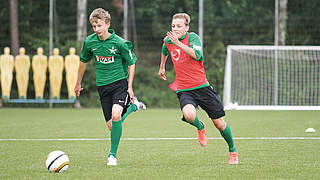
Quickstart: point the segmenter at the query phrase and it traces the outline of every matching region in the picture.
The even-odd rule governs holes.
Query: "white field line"
[[[108,140],[105,138],[82,138],[76,139],[72,138],[68,138],[48,139],[18,139],[13,138],[9,139],[0,139],[0,141],[103,141]],[[233,139],[240,140],[320,140],[320,137],[236,137]],[[195,140],[198,138],[121,138],[121,140],[138,141],[151,141],[170,140]],[[224,138],[210,138],[210,137],[207,139],[212,140],[221,140]]]

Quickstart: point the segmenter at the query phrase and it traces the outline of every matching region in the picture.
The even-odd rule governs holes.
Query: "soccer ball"
[[[47,157],[46,162],[46,166],[48,170],[52,172],[59,173],[67,170],[69,166],[69,159],[67,155],[63,152],[58,150],[54,151],[52,151]]]

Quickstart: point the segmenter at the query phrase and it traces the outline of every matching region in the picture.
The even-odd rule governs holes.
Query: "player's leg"
[[[129,106],[123,111],[121,121],[124,122],[124,121],[128,115],[132,114],[131,113],[136,111],[140,109],[145,110],[146,110],[146,105],[142,102],[138,101],[137,97],[134,97],[134,103],[129,103]]]
[[[201,146],[204,147],[207,145],[207,137],[205,129],[205,124],[199,120],[196,114],[196,110],[194,106],[190,104],[186,104],[182,110],[183,112],[183,116],[182,120],[187,122],[196,127],[197,128],[198,136],[198,141]]]
[[[179,92],[177,95],[179,99],[180,105],[183,115],[182,121],[184,121],[188,123],[197,128],[198,134],[198,138],[199,144],[203,147],[205,147],[207,144],[207,138],[205,130],[205,124],[198,119],[196,112],[197,103],[193,97],[192,93],[188,92]]]
[[[226,142],[227,142],[229,150],[229,163],[232,164],[238,164],[238,155],[234,143],[230,127],[224,120],[222,117],[225,116],[225,111],[224,113],[223,105],[220,98],[217,94],[213,89],[212,87],[207,87],[199,89],[199,93],[203,94],[202,95],[200,99],[199,97],[200,105],[204,110],[205,110],[215,126],[220,132],[220,133]]]
[[[112,112],[113,100],[110,91],[110,86],[106,86],[108,85],[104,86],[99,86],[97,87],[99,96],[100,96],[100,100],[104,115],[105,121],[106,119],[108,129],[111,131],[112,129],[112,122],[111,118]],[[117,165],[117,160],[116,158],[112,156],[113,157],[108,157],[108,165]]]
[[[127,108],[129,100],[129,96],[127,92],[127,81],[125,80],[121,80],[114,83],[112,83],[113,90],[112,99],[113,103],[112,110],[112,120],[111,139],[111,143],[110,152],[108,155],[108,161],[107,165],[117,165],[117,161],[116,156],[117,158],[117,152],[121,136],[122,136],[122,125],[121,116],[124,109]]]
[[[222,137],[224,138],[228,145],[229,153],[229,164],[238,164],[238,154],[236,148],[234,144],[233,138],[230,126],[225,122],[223,118],[220,118],[216,119],[212,119],[212,121],[217,129],[219,130]]]
[[[191,104],[189,104],[185,105],[182,109],[183,116],[182,120],[189,123],[190,124],[194,126],[199,130],[202,130],[204,128],[204,124],[200,121],[199,120],[197,116],[195,107]]]
[[[111,140],[111,145],[110,152],[108,155],[108,164],[106,165],[117,165],[116,156],[117,158],[117,152],[121,136],[122,136],[122,128],[121,115],[123,108],[123,107],[118,104],[114,104],[112,108],[112,121]]]
[[[98,92],[100,99],[101,106],[103,111],[104,117],[107,124],[108,129],[111,131],[112,126],[111,115],[113,102],[112,97],[108,92],[109,88],[106,86],[97,86]]]

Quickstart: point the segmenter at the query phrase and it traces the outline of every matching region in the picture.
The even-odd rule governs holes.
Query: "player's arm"
[[[74,90],[75,94],[78,96],[80,96],[80,92],[84,89],[81,86],[81,81],[82,83],[83,76],[86,70],[87,64],[92,58],[93,56],[92,52],[87,48],[87,43],[85,40],[80,57],[80,64],[79,64],[77,80]]]
[[[81,82],[83,78],[84,72],[86,71],[87,63],[82,62],[80,61],[78,72],[77,81],[75,86],[74,91],[78,97],[79,95],[80,97],[80,92],[84,89],[81,86]]]
[[[133,87],[133,83],[135,71],[135,64],[128,66],[128,74],[129,72],[128,79],[128,92],[131,99],[134,97]]]
[[[161,61],[159,70],[158,75],[159,75],[161,79],[166,80],[167,80],[165,74],[165,70],[166,72],[165,67],[166,61],[168,56],[167,56],[162,53],[161,54]]]
[[[161,51],[161,58],[160,67],[158,72],[158,76],[159,75],[161,79],[166,80],[167,80],[165,74],[165,70],[166,72],[165,67],[167,58],[170,53],[169,52],[167,48],[165,43],[163,43]]]
[[[131,42],[127,41],[126,42],[120,45],[121,52],[123,56],[125,61],[127,61],[128,65],[128,74],[129,72],[128,79],[128,92],[131,99],[132,101],[134,97],[133,85],[133,81],[135,72],[135,63],[137,59],[137,58],[133,50],[133,45]]]

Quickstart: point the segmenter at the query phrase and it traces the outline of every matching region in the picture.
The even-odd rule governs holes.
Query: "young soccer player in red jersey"
[[[178,97],[183,115],[182,120],[189,123],[197,128],[198,134],[198,141],[203,148],[207,145],[207,138],[205,128],[205,124],[198,119],[196,112],[196,108],[198,105],[205,110],[208,115],[227,143],[229,148],[229,164],[238,164],[238,154],[235,147],[230,127],[226,123],[222,117],[226,115],[221,101],[219,97],[207,80],[203,63],[204,59],[202,45],[199,36],[192,32],[188,33],[190,20],[190,16],[185,13],[178,13],[173,16],[172,23],[172,31],[168,32],[166,38],[165,36],[161,52],[161,62],[158,74],[164,80],[166,80],[165,71],[165,65],[168,55],[170,54],[174,67],[176,76],[175,81],[168,86],[174,91],[175,91]]]

